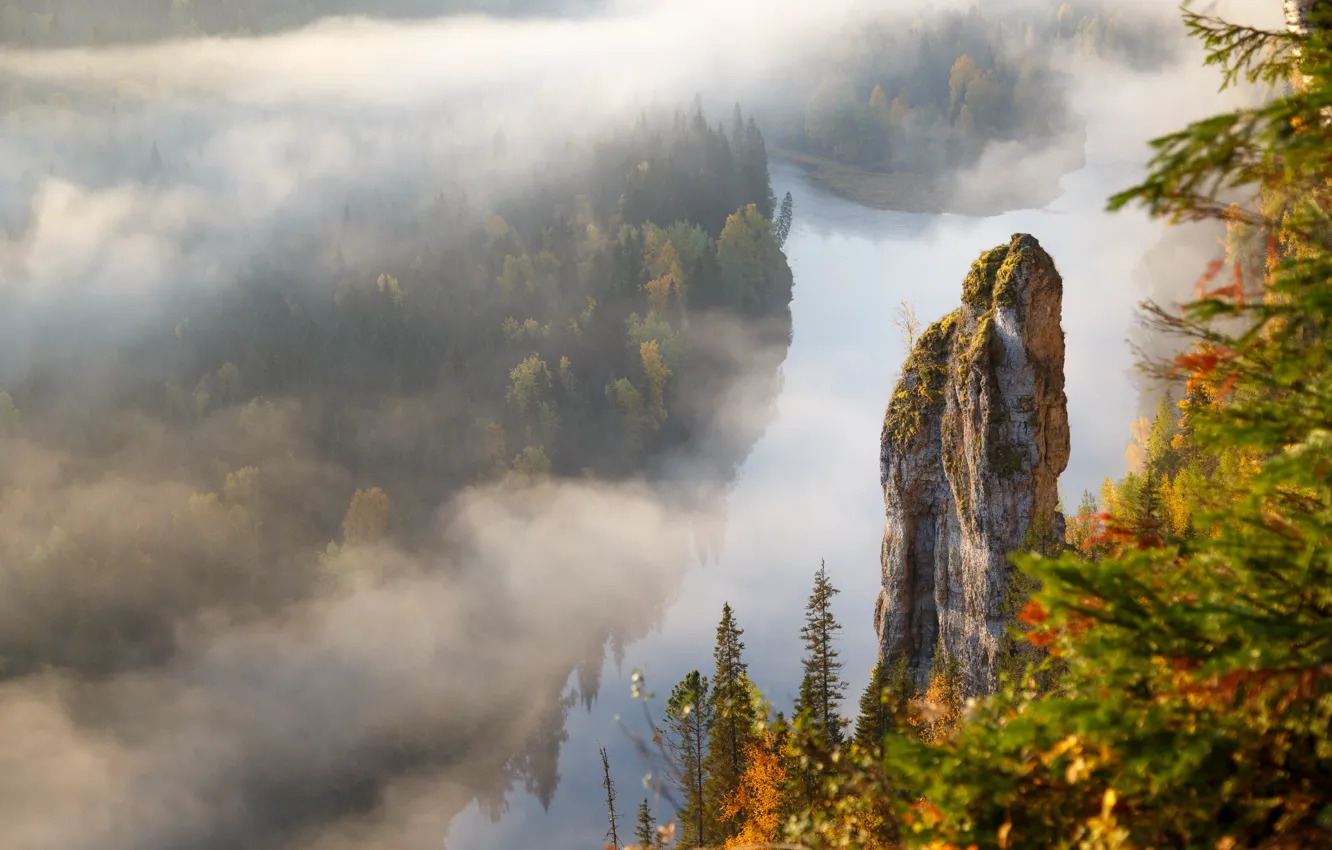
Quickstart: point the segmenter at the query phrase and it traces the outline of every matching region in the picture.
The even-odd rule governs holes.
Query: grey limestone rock
[[[903,653],[918,684],[925,685],[938,641],[962,663],[967,694],[988,693],[995,688],[1011,568],[1008,555],[1022,547],[1062,538],[1062,518],[1057,511],[1057,482],[1069,459],[1069,434],[1064,379],[1064,337],[1060,322],[1063,283],[1052,260],[1031,235],[1018,234],[1010,242],[980,255],[963,284],[963,305],[928,328],[914,346],[889,403],[882,432],[881,477],[887,513],[882,554],[882,584],[874,615],[881,662],[892,664]]]

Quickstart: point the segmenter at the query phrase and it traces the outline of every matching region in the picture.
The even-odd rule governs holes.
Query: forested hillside
[[[209,581],[181,579],[181,605],[216,603],[215,590],[249,596],[246,583],[223,579],[257,560],[290,562],[283,579],[296,593],[320,563],[311,552],[387,535],[409,545],[442,501],[468,483],[513,474],[613,478],[650,471],[653,462],[705,433],[738,366],[725,350],[706,345],[710,320],[733,315],[764,345],[786,346],[792,279],[771,224],[772,202],[762,137],[737,111],[733,141],[698,114],[679,114],[662,128],[645,123],[588,152],[587,165],[487,210],[446,189],[424,215],[394,232],[397,259],[362,266],[344,261],[338,239],[358,222],[376,229],[374,204],[331,210],[332,230],[255,259],[228,286],[171,286],[156,299],[153,318],[111,362],[101,346],[77,345],[58,357],[41,354],[10,375],[3,396],[7,436],[21,446],[71,452],[93,479],[132,461],[146,427],[160,433],[153,467],[197,491],[169,509],[233,540],[198,565]],[[154,599],[91,625],[93,632],[63,629],[64,615],[24,592],[7,596],[41,632],[16,631],[19,621],[4,619],[6,672],[14,676],[43,663],[112,669],[145,646],[169,653],[171,622],[182,611]],[[95,557],[105,575],[159,558],[180,557],[155,548],[195,545],[192,534],[129,540],[113,555],[61,528],[59,508],[26,489],[24,465],[5,468],[14,516],[23,530],[4,539],[13,557],[41,557],[43,584],[75,577]],[[100,392],[71,399],[68,387],[90,372],[102,372]],[[331,255],[336,271],[325,280],[308,274],[303,258]],[[330,484],[312,498],[292,464]],[[28,294],[8,288],[5,311],[21,316]],[[42,637],[49,628],[63,631],[58,647]]]
[[[990,143],[1013,142],[1033,150],[1060,142],[1080,124],[1070,108],[1067,77],[1060,69],[1070,57],[1095,57],[1131,67],[1157,67],[1172,55],[1173,35],[1157,20],[1111,4],[1053,2],[1012,8],[974,5],[968,12],[950,12],[914,19],[888,14],[844,32],[835,44],[798,65],[791,91],[804,100],[774,107],[773,134],[781,148],[870,171],[936,179],[975,163]]]
[[[489,484],[558,513],[559,493],[542,482],[654,480],[664,462],[693,464],[701,485],[727,482],[764,424],[723,422],[735,382],[770,388],[789,341],[792,279],[774,224],[764,138],[736,107],[729,130],[710,127],[701,110],[645,118],[586,145],[570,142],[557,170],[532,172],[478,201],[457,183],[439,182],[424,210],[398,185],[350,191],[300,225],[284,221],[228,266],[187,263],[166,280],[134,280],[141,254],[114,255],[96,273],[109,291],[68,277],[68,294],[35,283],[40,206],[7,205],[6,256],[31,256],[0,296],[6,327],[0,417],[0,681],[24,685],[54,675],[74,688],[174,687],[207,663],[219,623],[262,632],[294,619],[319,624],[326,606],[368,604],[349,587],[420,581],[501,583],[511,565],[501,560],[493,572],[470,550],[491,528],[471,524],[466,488]],[[430,765],[468,765],[458,778],[497,813],[514,781],[548,802],[555,789],[569,673],[580,665],[582,698],[592,700],[607,645],[623,645],[649,626],[687,550],[643,553],[644,558],[678,559],[604,617],[580,623],[581,638],[529,645],[503,591],[475,592],[476,605],[503,612],[472,624],[410,625],[425,636],[461,628],[485,651],[551,657],[550,667],[523,667],[521,700],[470,715],[457,695],[423,715],[397,715],[387,741],[368,733],[328,762],[249,756],[235,787],[245,815],[211,827],[195,846],[232,847],[375,805],[384,782]],[[104,142],[81,160],[76,145],[48,152],[51,166],[16,183],[33,191],[75,180],[106,180],[111,192],[169,201],[199,185],[207,167],[178,135],[171,144]],[[44,126],[48,107],[17,106],[7,115],[11,127]],[[451,688],[446,678],[398,687],[376,711],[398,711],[412,687]],[[168,697],[152,699],[166,726],[193,723]],[[459,645],[442,644],[433,657],[453,671],[467,667]],[[486,673],[497,687],[520,674],[497,658]],[[55,108],[83,116],[106,105],[72,99]],[[110,705],[94,721],[111,726],[126,718]],[[498,135],[486,157],[505,160],[506,142]],[[414,729],[415,745],[401,751],[402,729]],[[430,608],[446,617],[448,595]],[[611,513],[596,520],[616,534]],[[104,231],[89,219],[89,239]]]

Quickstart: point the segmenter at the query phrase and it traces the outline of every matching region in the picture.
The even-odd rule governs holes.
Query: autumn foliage
[[[779,744],[773,732],[769,732],[746,748],[746,769],[737,788],[721,804],[721,820],[738,826],[738,832],[724,843],[724,848],[737,848],[770,843],[778,839],[782,822],[781,812],[787,776],[779,751]]]

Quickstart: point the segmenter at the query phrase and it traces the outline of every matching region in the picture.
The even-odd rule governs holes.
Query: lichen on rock
[[[1069,458],[1069,440],[1064,382],[1064,340],[1060,322],[1062,282],[1051,259],[1032,236],[1021,234],[980,256],[964,280],[962,306],[931,326],[920,338],[908,358],[887,409],[882,436],[881,473],[887,518],[882,553],[882,585],[874,617],[882,662],[893,663],[903,653],[918,682],[924,685],[937,644],[962,661],[968,693],[986,693],[995,687],[1011,571],[1008,555],[1024,546],[1032,528],[1057,526],[1057,481]]]

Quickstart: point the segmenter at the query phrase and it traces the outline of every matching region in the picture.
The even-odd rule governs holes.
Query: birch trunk
[[[1317,0],[1282,0],[1288,29],[1292,33],[1303,35],[1309,33],[1309,14]]]
[[[1315,5],[1321,0],[1282,0],[1288,31],[1297,35],[1308,35],[1311,29],[1310,14]],[[1307,91],[1312,80],[1310,76],[1297,70],[1294,75],[1293,83],[1298,90]],[[1328,110],[1324,110],[1323,118],[1327,121],[1330,116]],[[1298,48],[1295,55],[1298,59],[1299,53]]]

